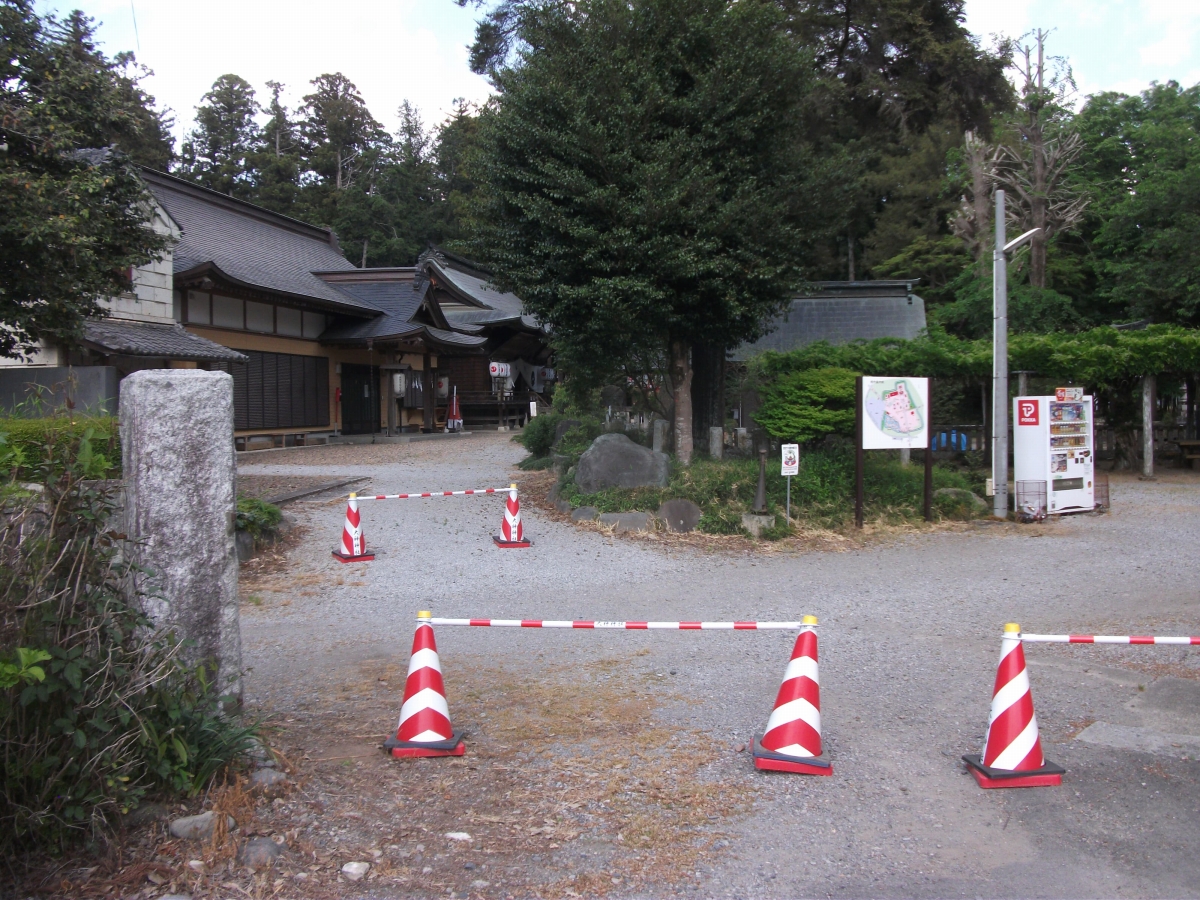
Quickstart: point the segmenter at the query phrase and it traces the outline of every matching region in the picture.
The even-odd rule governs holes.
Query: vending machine
[[[1093,397],[1083,395],[1080,388],[1059,388],[1055,396],[1017,397],[1013,402],[1014,442],[1014,482],[1044,482],[1046,486],[1046,512],[1051,515],[1094,510],[1094,442]]]

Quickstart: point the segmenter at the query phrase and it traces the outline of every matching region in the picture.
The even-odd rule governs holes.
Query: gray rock
[[[145,369],[130,374],[120,382],[120,433],[125,491],[125,548],[136,567],[130,588],[146,599],[147,610],[156,624],[175,630],[175,637],[184,641],[183,660],[190,664],[217,660],[213,683],[241,700],[241,648],[238,599],[238,560],[235,545],[236,464],[233,437],[233,378],[226,373],[191,369]]]
[[[664,502],[657,511],[657,518],[662,521],[668,531],[680,533],[690,532],[696,529],[703,514],[701,508],[690,500],[675,499]]]
[[[552,446],[556,447],[561,441],[567,432],[571,429],[581,424],[580,420],[572,419],[564,419],[559,422],[556,427]]]
[[[547,494],[546,500],[553,504],[558,498],[561,488],[561,483],[556,483],[551,488]]]
[[[245,562],[253,558],[255,550],[255,544],[253,536],[248,531],[238,531],[235,535],[235,544],[237,555],[239,562]]]
[[[571,514],[571,518],[572,522],[588,522],[595,521],[599,513],[595,507],[586,506],[574,510]]]
[[[127,828],[139,828],[157,821],[163,821],[169,819],[169,811],[163,804],[152,802],[145,802],[122,817],[121,822]]]
[[[170,825],[170,833],[177,838],[187,840],[207,840],[211,838],[215,827],[215,814],[212,810],[193,816],[183,817],[172,821]],[[227,816],[227,824],[230,830],[237,826],[232,816]]]
[[[723,458],[724,443],[724,429],[720,426],[713,426],[708,429],[709,436],[708,441],[708,452],[710,457],[715,460],[719,460]]]
[[[643,512],[626,512],[624,513],[607,513],[599,515],[599,523],[604,526],[612,526],[615,533],[654,531],[654,518],[651,514]]]
[[[568,500],[560,498],[561,499],[556,500],[554,506],[557,511],[562,514],[570,514],[572,510],[571,504]]]
[[[762,531],[769,529],[774,527],[776,519],[775,515],[761,515],[750,513],[742,514],[742,524],[744,528],[757,538],[761,536]]]
[[[349,862],[342,866],[341,873],[348,879],[352,881],[359,881],[366,875],[370,868],[370,864],[363,861]]]
[[[192,895],[188,894],[170,894],[168,895],[164,895],[157,900],[192,900]]]
[[[250,783],[253,788],[267,789],[283,785],[287,783],[288,779],[284,773],[272,768],[262,768],[255,771],[250,778]]]
[[[655,419],[652,424],[652,448],[654,452],[664,452],[670,423],[664,419]]]
[[[593,493],[611,487],[630,488],[648,486],[666,487],[669,474],[669,459],[666,454],[654,451],[637,444],[624,434],[608,434],[599,436],[581,457],[576,467],[575,482],[584,493]]]
[[[267,867],[283,854],[283,848],[269,837],[260,836],[248,839],[240,850],[238,856],[238,861],[243,865],[253,869]]]
[[[940,499],[946,500],[961,508],[971,516],[987,515],[991,506],[982,498],[968,490],[956,488],[943,488],[935,491],[933,495],[935,503]]]

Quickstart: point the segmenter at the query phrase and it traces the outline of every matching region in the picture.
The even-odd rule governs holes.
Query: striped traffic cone
[[[520,506],[516,484],[511,484],[506,502],[501,529],[501,535],[493,537],[497,546],[503,548],[526,548],[531,546],[531,542],[524,538],[520,512]]]
[[[1005,631],[991,706],[989,726],[982,755],[964,755],[969,770],[982,788],[1010,788],[1060,785],[1064,769],[1045,760],[1043,756],[1018,623],[1007,623]]]
[[[396,758],[462,756],[466,750],[460,733],[452,729],[433,629],[427,620],[431,612],[419,612],[396,737],[385,740],[384,749]]]
[[[364,532],[362,528],[356,493],[350,493],[348,500],[344,528],[340,547],[331,553],[335,558],[344,563],[364,561],[372,561],[376,555],[366,549]]]
[[[752,742],[753,761],[757,769],[816,775],[832,775],[832,764],[822,753],[820,714],[817,637],[813,627],[818,623],[815,616],[805,616],[802,621],[804,625],[797,639],[764,734]]]

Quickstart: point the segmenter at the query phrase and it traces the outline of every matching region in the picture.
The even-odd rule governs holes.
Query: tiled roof
[[[332,232],[266,210],[162,173],[143,169],[143,177],[155,197],[182,230],[182,236],[174,251],[174,270],[177,275],[211,265],[234,282],[280,294],[317,301],[322,306],[346,313],[374,312],[372,305],[345,294],[312,273],[316,272],[355,269],[338,251]]]
[[[86,322],[84,326],[84,342],[90,346],[108,354],[191,360],[216,360],[241,361],[247,359],[244,355],[214,342],[185,331],[180,325],[165,325],[109,319]]]
[[[483,346],[487,339],[436,328],[413,319],[420,310],[429,287],[429,281],[423,277],[412,281],[389,280],[376,282],[365,281],[371,270],[365,270],[361,279],[334,282],[339,290],[380,310],[384,314],[369,321],[339,323],[323,332],[320,338],[322,342],[356,342],[369,339],[382,340],[416,334],[420,334],[440,343],[469,347]]]
[[[476,269],[468,261],[438,248],[432,248],[420,258],[419,266],[436,273],[456,292],[480,307],[475,309],[449,310],[445,312],[448,320],[455,325],[479,325],[483,326],[504,324],[519,325],[531,330],[543,330],[534,317],[524,314],[522,301],[514,294],[497,290],[490,285],[487,274]]]
[[[819,285],[819,290],[810,295],[793,300],[789,310],[772,324],[765,336],[755,343],[742,345],[730,352],[730,359],[743,360],[766,350],[789,351],[820,341],[836,344],[890,337],[908,339],[917,337],[926,327],[924,300],[910,291],[914,282],[827,282]]]

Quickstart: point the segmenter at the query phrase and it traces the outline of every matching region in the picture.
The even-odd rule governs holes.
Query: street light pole
[[[993,407],[992,424],[993,516],[1003,519],[1008,515],[1008,440],[1007,273],[1005,221],[1005,191],[997,189],[995,193],[995,247],[993,253],[993,294],[994,316],[993,357]]]

